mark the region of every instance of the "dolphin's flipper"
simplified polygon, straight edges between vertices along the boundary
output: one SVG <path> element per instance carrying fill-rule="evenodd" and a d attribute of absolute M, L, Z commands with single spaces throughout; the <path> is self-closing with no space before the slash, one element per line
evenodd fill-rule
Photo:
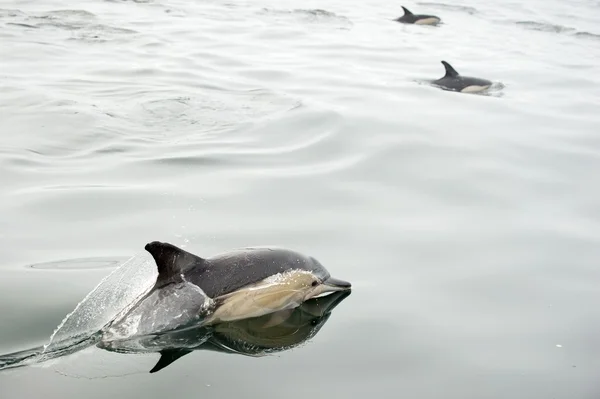
<path fill-rule="evenodd" d="M 407 7 L 401 6 L 404 11 L 404 15 L 413 15 L 413 13 L 406 8 Z"/>
<path fill-rule="evenodd" d="M 449 63 L 445 61 L 441 61 L 441 63 L 444 65 L 446 73 L 445 74 L 444 78 L 454 78 L 459 76 L 459 74 Z"/>
<path fill-rule="evenodd" d="M 161 356 L 159 360 L 156 364 L 150 371 L 150 373 L 154 373 L 166 367 L 180 358 L 192 352 L 192 350 L 182 349 L 170 349 L 161 351 L 160 352 Z"/>
<path fill-rule="evenodd" d="M 154 241 L 144 247 L 153 257 L 156 263 L 158 271 L 158 275 L 156 285 L 158 287 L 170 282 L 179 280 L 181 274 L 191 267 L 197 267 L 205 260 L 183 250 L 171 244 Z"/>

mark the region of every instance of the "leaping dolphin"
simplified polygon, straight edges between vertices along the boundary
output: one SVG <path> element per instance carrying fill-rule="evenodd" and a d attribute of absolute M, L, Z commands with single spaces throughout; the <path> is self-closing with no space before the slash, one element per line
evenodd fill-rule
<path fill-rule="evenodd" d="M 119 315 L 104 328 L 104 339 L 110 340 L 171 330 L 200 319 L 206 325 L 260 316 L 281 310 L 295 308 L 307 300 L 329 292 L 351 290 L 351 283 L 333 278 L 321 263 L 314 258 L 288 249 L 255 247 L 240 249 L 207 258 L 201 258 L 168 243 L 153 241 L 144 247 L 154 259 L 159 272 L 154 286 L 138 301 Z"/>

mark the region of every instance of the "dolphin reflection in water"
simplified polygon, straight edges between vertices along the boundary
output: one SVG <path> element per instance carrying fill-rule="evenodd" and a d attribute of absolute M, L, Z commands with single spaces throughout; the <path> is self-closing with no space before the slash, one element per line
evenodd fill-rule
<path fill-rule="evenodd" d="M 293 309 L 288 309 L 257 317 L 219 323 L 213 325 L 190 328 L 154 335 L 123 340 L 101 342 L 96 346 L 109 351 L 123 353 L 160 353 L 161 357 L 150 373 L 159 371 L 183 356 L 198 350 L 207 350 L 256 357 L 263 356 L 292 349 L 314 337 L 328 320 L 334 308 L 350 295 L 350 291 L 339 291 L 328 295 L 310 299 Z"/>
<path fill-rule="evenodd" d="M 256 317 L 223 322 L 209 325 L 204 324 L 165 332 L 112 341 L 102 340 L 101 333 L 54 352 L 44 353 L 41 347 L 0 356 L 0 370 L 31 365 L 70 355 L 92 346 L 108 351 L 124 354 L 137 354 L 160 353 L 160 359 L 149 373 L 154 373 L 168 366 L 183 356 L 195 351 L 204 350 L 255 357 L 259 357 L 292 349 L 312 339 L 321 329 L 328 320 L 334 308 L 350 295 L 351 291 L 347 290 L 332 293 L 307 300 L 295 308 L 282 310 Z"/>

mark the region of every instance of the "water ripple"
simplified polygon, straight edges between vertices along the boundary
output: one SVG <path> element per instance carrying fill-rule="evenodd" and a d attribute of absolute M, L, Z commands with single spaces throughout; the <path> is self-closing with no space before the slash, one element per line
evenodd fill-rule
<path fill-rule="evenodd" d="M 591 39 L 596 39 L 600 38 L 600 35 L 593 33 L 582 31 L 572 27 L 556 24 L 544 22 L 530 21 L 516 21 L 515 24 L 525 29 L 536 31 L 563 34 L 571 35 L 578 38 Z"/>
<path fill-rule="evenodd" d="M 468 6 L 459 5 L 443 3 L 435 2 L 418 2 L 417 4 L 425 6 L 430 6 L 435 7 L 442 10 L 455 11 L 466 13 L 472 15 L 479 13 L 476 8 Z"/>
<path fill-rule="evenodd" d="M 517 21 L 516 24 L 525 28 L 538 31 L 549 32 L 561 33 L 566 32 L 571 32 L 575 30 L 574 28 L 558 25 L 533 21 Z"/>
<path fill-rule="evenodd" d="M 182 1 L 89 0 L 69 6 L 55 0 L 13 1 L 12 10 L 0 9 L 1 80 L 0 113 L 1 226 L 4 265 L 40 264 L 2 279 L 0 337 L 12 347 L 42 338 L 105 270 L 72 273 L 55 270 L 108 267 L 114 253 L 133 253 L 153 239 L 172 241 L 205 256 L 232 247 L 269 243 L 306 250 L 357 285 L 358 300 L 330 332 L 344 338 L 330 340 L 331 370 L 346 370 L 353 375 L 330 374 L 341 396 L 366 396 L 395 390 L 394 377 L 408 371 L 406 391 L 423 398 L 435 397 L 428 380 L 451 381 L 449 396 L 593 397 L 597 387 L 595 345 L 579 338 L 598 328 L 592 304 L 600 300 L 590 277 L 598 276 L 600 195 L 595 171 L 600 169 L 599 138 L 600 71 L 596 46 L 598 19 L 596 4 L 537 0 L 505 3 L 426 1 L 412 11 L 439 14 L 446 24 L 434 30 L 395 23 L 399 5 L 375 1 L 351 2 L 340 0 L 306 3 L 289 0 L 232 1 L 228 0 Z M 462 73 L 505 83 L 502 98 L 450 93 L 418 83 L 441 77 L 441 59 L 449 60 Z M 217 368 L 232 372 L 213 376 L 215 396 L 260 396 L 260 386 L 228 384 L 231 375 L 251 373 L 247 381 L 259 381 L 267 370 L 216 356 Z M 39 368 L 1 379 L 2 393 L 14 398 L 41 396 L 30 381 L 46 381 L 62 397 L 72 396 L 73 389 Z M 118 397 L 124 385 L 99 382 L 92 387 L 80 379 L 78 391 Z M 568 359 L 549 350 L 557 336 L 572 343 Z M 482 370 L 490 377 L 485 384 L 453 384 Z M 172 394 L 197 396 L 197 386 L 180 380 Z M 282 371 L 269 380 L 285 391 L 291 374 Z M 344 369 L 345 356 L 372 360 Z M 578 364 L 577 373 L 565 373 L 565 359 Z M 367 345 L 352 345 L 370 334 L 376 338 Z M 419 364 L 397 365 L 407 354 Z M 205 358 L 189 358 L 190 365 L 200 367 Z M 299 369 L 311 361 L 299 352 Z M 384 340 L 375 326 L 387 327 Z M 327 385 L 316 380 L 315 393 Z"/>
<path fill-rule="evenodd" d="M 34 269 L 53 270 L 85 270 L 96 269 L 115 268 L 129 258 L 123 257 L 114 258 L 110 257 L 91 257 L 89 258 L 81 258 L 47 262 L 28 265 L 26 267 Z"/>
<path fill-rule="evenodd" d="M 600 34 L 598 34 L 587 32 L 577 32 L 575 35 L 579 37 L 587 39 L 600 40 Z"/>
<path fill-rule="evenodd" d="M 318 9 L 294 9 L 292 10 L 263 8 L 258 15 L 271 16 L 277 19 L 285 18 L 289 21 L 295 21 L 300 23 L 321 24 L 331 26 L 335 26 L 339 29 L 349 29 L 353 25 L 349 18 L 326 10 Z"/>
<path fill-rule="evenodd" d="M 7 25 L 23 28 L 34 29 L 43 29 L 54 28 L 71 33 L 70 40 L 96 41 L 106 41 L 112 38 L 116 38 L 120 35 L 128 35 L 138 33 L 135 30 L 122 27 L 113 26 L 106 24 L 98 23 L 98 17 L 94 14 L 88 11 L 82 10 L 58 10 L 35 14 L 27 14 L 18 10 L 0 10 L 0 18 L 13 18 L 21 21 L 8 21 Z"/>

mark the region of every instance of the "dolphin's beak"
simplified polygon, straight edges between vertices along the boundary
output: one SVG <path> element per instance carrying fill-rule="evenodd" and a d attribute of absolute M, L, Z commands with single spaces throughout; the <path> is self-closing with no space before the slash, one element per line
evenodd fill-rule
<path fill-rule="evenodd" d="M 315 288 L 305 299 L 314 298 L 331 292 L 342 291 L 346 291 L 351 289 L 351 283 L 331 277 L 329 277 Z"/>
<path fill-rule="evenodd" d="M 328 291 L 343 291 L 351 289 L 351 285 L 349 282 L 331 277 L 327 278 L 323 283 L 328 289 Z"/>

